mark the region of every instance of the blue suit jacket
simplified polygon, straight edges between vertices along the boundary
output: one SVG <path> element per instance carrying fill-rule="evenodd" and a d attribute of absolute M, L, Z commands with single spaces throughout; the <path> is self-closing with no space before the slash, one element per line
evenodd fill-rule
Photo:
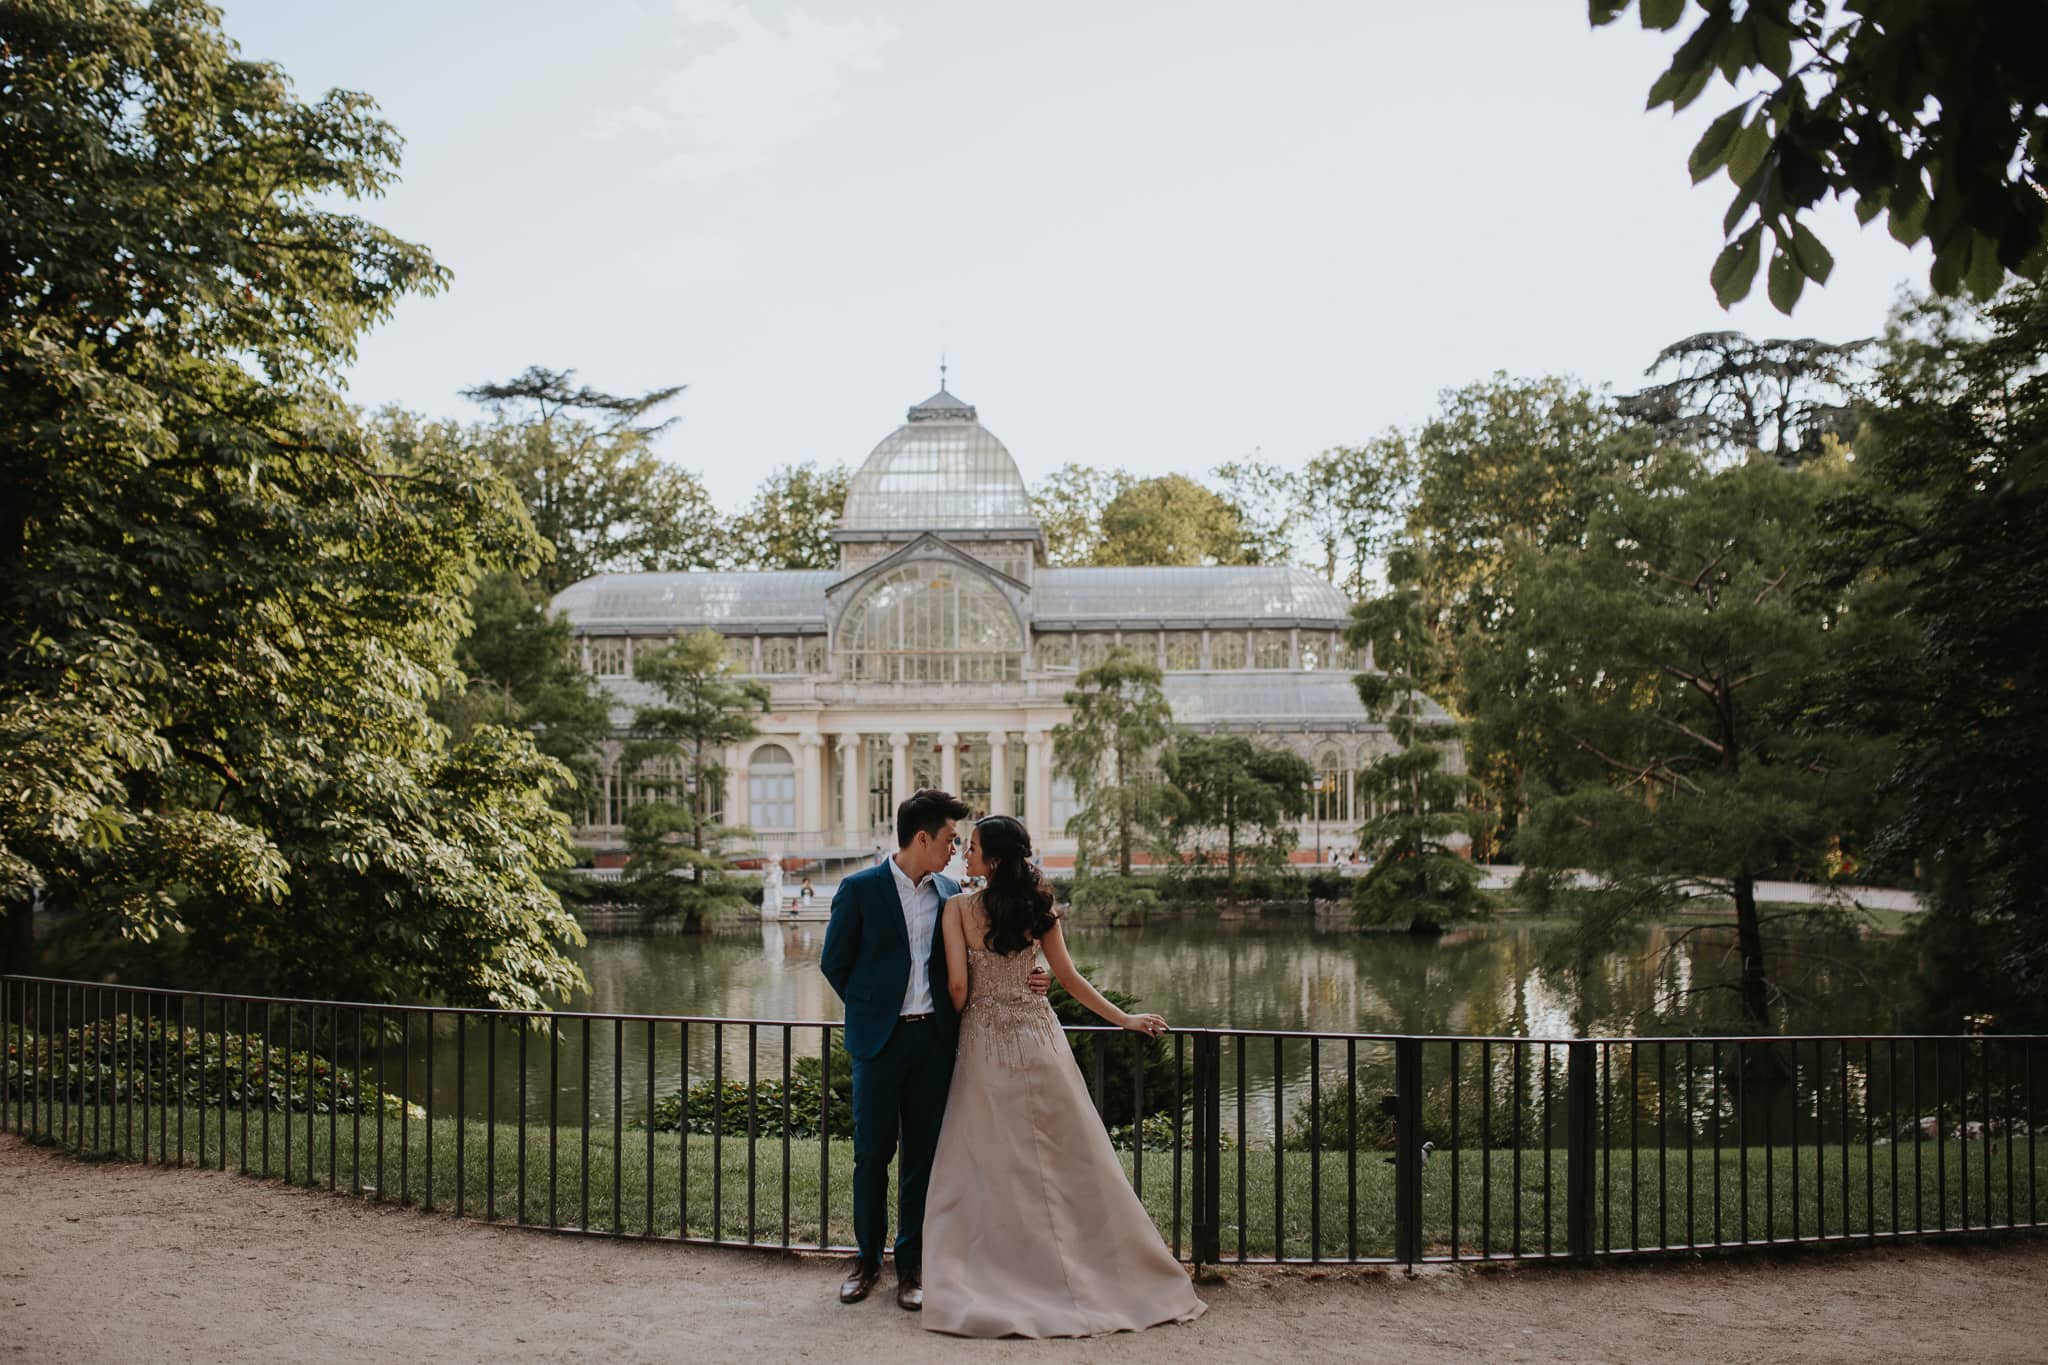
<path fill-rule="evenodd" d="M 929 962 L 912 964 L 900 896 L 891 870 L 885 862 L 846 877 L 837 888 L 821 956 L 821 969 L 845 1005 L 845 1044 L 851 1056 L 868 1060 L 879 1054 L 894 1032 L 913 969 L 928 971 L 935 1018 L 948 1056 L 957 1039 L 958 1017 L 950 998 L 941 926 L 935 923 Z M 941 906 L 959 890 L 956 884 L 943 876 L 935 876 Z"/>

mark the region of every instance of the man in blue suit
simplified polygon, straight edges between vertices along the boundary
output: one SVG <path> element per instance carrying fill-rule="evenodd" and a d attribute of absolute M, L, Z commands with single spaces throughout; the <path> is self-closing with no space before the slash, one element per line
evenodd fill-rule
<path fill-rule="evenodd" d="M 878 1278 L 887 1225 L 888 1166 L 901 1135 L 897 1255 L 898 1304 L 909 1310 L 921 1310 L 922 1225 L 927 1188 L 950 1084 L 959 1019 L 951 1004 L 939 925 L 942 906 L 960 888 L 942 873 L 960 843 L 956 825 L 970 809 L 950 793 L 926 788 L 909 797 L 897 810 L 898 852 L 879 865 L 844 878 L 835 893 L 820 963 L 823 973 L 845 1004 L 845 1044 L 852 1059 L 854 1135 L 853 1209 L 858 1258 L 839 1291 L 843 1304 L 867 1298 Z M 1043 993 L 1050 980 L 1041 970 L 1033 975 L 1033 988 Z"/>

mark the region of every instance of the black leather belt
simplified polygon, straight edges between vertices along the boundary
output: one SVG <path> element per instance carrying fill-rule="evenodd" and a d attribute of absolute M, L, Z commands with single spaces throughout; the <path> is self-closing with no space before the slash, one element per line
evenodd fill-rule
<path fill-rule="evenodd" d="M 933 1018 L 933 1014 L 929 1012 L 924 1013 L 904 1014 L 899 1015 L 899 1022 L 906 1022 L 910 1023 L 927 1021 Z"/>

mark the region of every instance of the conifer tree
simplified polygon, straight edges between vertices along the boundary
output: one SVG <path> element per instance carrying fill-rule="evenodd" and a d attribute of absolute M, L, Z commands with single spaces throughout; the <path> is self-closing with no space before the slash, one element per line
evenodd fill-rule
<path fill-rule="evenodd" d="M 1439 645 L 1429 625 L 1414 552 L 1405 548 L 1389 557 L 1394 586 L 1387 594 L 1356 606 L 1350 638 L 1354 647 L 1369 651 L 1370 666 L 1354 680 L 1363 705 L 1373 719 L 1386 725 L 1397 748 L 1374 761 L 1359 777 L 1359 791 L 1374 812 L 1359 831 L 1359 842 L 1373 863 L 1354 891 L 1354 920 L 1365 925 L 1405 925 L 1413 931 L 1431 931 L 1478 912 L 1480 870 L 1451 842 L 1458 836 L 1470 837 L 1473 816 L 1465 802 L 1472 785 L 1465 775 L 1450 768 L 1460 727 L 1422 689 L 1443 669 Z"/>
<path fill-rule="evenodd" d="M 758 734 L 754 717 L 767 709 L 769 694 L 765 683 L 732 675 L 723 638 L 714 631 L 697 631 L 635 657 L 635 677 L 657 689 L 662 700 L 636 708 L 622 763 L 627 779 L 654 798 L 631 804 L 626 819 L 629 860 L 622 890 L 648 920 L 678 920 L 686 931 L 697 932 L 718 912 L 745 907 L 745 897 L 726 845 L 749 831 L 725 822 L 726 748 Z"/>

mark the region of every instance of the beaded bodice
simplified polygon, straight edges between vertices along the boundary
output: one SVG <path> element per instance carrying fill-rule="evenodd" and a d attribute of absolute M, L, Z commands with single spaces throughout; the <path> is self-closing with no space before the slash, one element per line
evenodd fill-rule
<path fill-rule="evenodd" d="M 978 946 L 968 948 L 969 980 L 968 1009 L 985 1003 L 1000 1006 L 1042 1003 L 1042 999 L 1031 992 L 1026 982 L 1037 961 L 1036 945 L 1005 955 Z"/>
<path fill-rule="evenodd" d="M 968 999 L 961 1016 L 959 1046 L 963 1056 L 973 1049 L 985 1059 L 1009 1066 L 1021 1065 L 1024 1048 L 1055 1045 L 1063 1041 L 1056 1017 L 1046 999 L 1031 992 L 1026 980 L 1037 963 L 1036 945 L 1009 955 L 970 945 L 967 951 L 969 984 Z"/>

